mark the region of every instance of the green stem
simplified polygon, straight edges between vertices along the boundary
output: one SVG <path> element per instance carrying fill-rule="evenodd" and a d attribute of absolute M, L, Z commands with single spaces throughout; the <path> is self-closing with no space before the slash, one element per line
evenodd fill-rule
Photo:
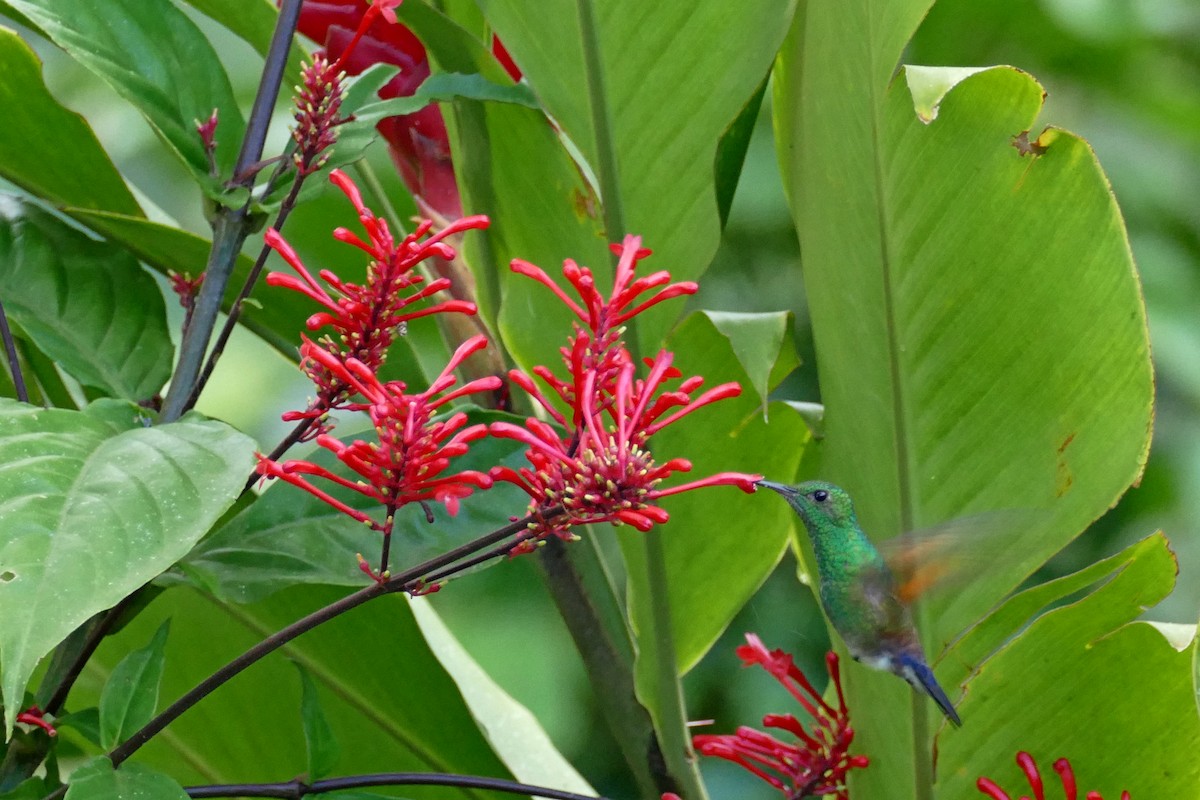
<path fill-rule="evenodd" d="M 652 531 L 642 537 L 648 581 L 648 598 L 652 611 L 652 628 L 649 634 L 654 652 L 651 707 L 656 711 L 652 715 L 666 774 L 681 785 L 682 793 L 691 800 L 704 800 L 707 796 L 699 776 L 687 733 L 686 715 L 676 663 L 669 596 L 667 591 L 666 560 L 660 532 Z M 606 234 L 611 241 L 626 234 L 616 146 L 606 88 L 600 37 L 594 0 L 576 0 L 595 148 L 595 166 L 603 205 Z M 625 342 L 636 363 L 641 344 L 634 319 L 629 320 Z"/>
<path fill-rule="evenodd" d="M 602 797 L 596 797 L 490 777 L 435 773 L 382 773 L 329 779 L 306 783 L 298 779 L 286 782 L 275 783 L 197 786 L 184 789 L 190 798 L 236 797 L 240 798 L 259 797 L 300 799 L 308 796 L 348 790 L 387 786 L 439 786 L 489 790 L 495 792 L 526 795 L 553 800 L 606 800 Z"/>
<path fill-rule="evenodd" d="M 606 237 L 611 241 L 619 241 L 627 231 L 624 215 L 616 146 L 606 87 L 596 14 L 593 0 L 576 0 L 593 137 L 595 145 L 595 168 L 602 203 Z M 640 348 L 636 319 L 630 319 L 627 323 L 626 345 L 635 363 L 639 363 L 638 355 Z"/>
<path fill-rule="evenodd" d="M 697 763 L 687 732 L 687 715 L 678 673 L 668 588 L 668 579 L 663 534 L 655 528 L 642 536 L 646 562 L 648 597 L 651 610 L 651 625 L 650 638 L 653 642 L 654 662 L 655 721 L 668 767 L 672 775 L 683 783 L 683 795 L 692 800 L 706 800 L 707 794 L 698 772 Z"/>
<path fill-rule="evenodd" d="M 238 254 L 248 233 L 247 220 L 247 206 L 235 209 L 224 208 L 219 211 L 213 225 L 213 244 L 205 269 L 205 279 L 197 298 L 190 325 L 185 329 L 180 348 L 180 355 L 165 402 L 161 418 L 163 422 L 174 422 L 188 410 L 188 403 L 196 386 L 210 339 L 214 330 L 223 295 Z"/>
<path fill-rule="evenodd" d="M 29 402 L 29 396 L 25 384 L 13 337 L 2 304 L 0 304 L 0 335 L 2 339 L 17 400 L 25 403 Z"/>
<path fill-rule="evenodd" d="M 596 553 L 581 542 L 569 546 L 552 538 L 538 555 L 537 563 L 582 659 L 592 687 L 599 699 L 602 713 L 638 786 L 639 797 L 656 797 L 667 791 L 680 792 L 677 783 L 664 767 L 661 745 L 650 714 L 636 699 L 633 648 L 618 605 L 606 582 L 596 579 L 602 573 L 591 559 Z"/>
<path fill-rule="evenodd" d="M 577 6 L 593 135 L 596 149 L 596 172 L 603 204 L 606 232 L 609 240 L 622 235 L 625 231 L 615 144 L 613 140 L 611 119 L 607 101 L 607 95 L 595 11 L 592 0 L 577 0 Z"/>

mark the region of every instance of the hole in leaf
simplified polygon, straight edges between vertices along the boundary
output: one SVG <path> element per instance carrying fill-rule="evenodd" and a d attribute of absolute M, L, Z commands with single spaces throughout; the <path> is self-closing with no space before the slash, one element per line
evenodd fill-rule
<path fill-rule="evenodd" d="M 0 574 L 0 581 L 7 583 L 15 579 L 17 576 L 14 572 L 6 570 Z"/>

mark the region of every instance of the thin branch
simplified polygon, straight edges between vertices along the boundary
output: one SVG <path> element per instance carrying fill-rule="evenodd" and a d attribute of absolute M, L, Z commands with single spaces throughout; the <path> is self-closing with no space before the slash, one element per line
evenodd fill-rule
<path fill-rule="evenodd" d="M 2 303 L 0 305 L 0 330 L 14 385 L 17 398 L 20 402 L 29 402 L 28 392 L 23 377 L 15 345 Z"/>
<path fill-rule="evenodd" d="M 309 418 L 301 421 L 271 452 L 266 458 L 276 462 L 285 452 L 302 439 L 314 423 L 313 419 Z M 248 492 L 261 477 L 256 471 L 252 471 L 243 488 L 242 493 Z"/>
<path fill-rule="evenodd" d="M 266 638 L 212 674 L 161 712 L 124 742 L 110 752 L 109 757 L 116 768 L 169 724 L 217 688 L 260 659 L 306 632 L 377 597 L 402 590 L 403 584 L 390 581 L 386 583 L 374 583 L 301 619 Z"/>
<path fill-rule="evenodd" d="M 178 361 L 161 416 L 162 422 L 171 422 L 182 416 L 189 408 L 229 278 L 250 226 L 249 213 L 250 199 L 238 208 L 220 207 L 213 225 L 213 244 L 205 270 L 205 280 L 197 297 L 192 324 L 185 329 Z M 266 59 L 263 72 L 230 185 L 248 189 L 252 187 L 256 171 L 252 169 L 260 160 L 271 115 L 280 87 L 293 34 L 299 15 L 301 0 L 284 0 Z"/>
<path fill-rule="evenodd" d="M 234 181 L 250 181 L 253 175 L 251 168 L 260 162 L 275 103 L 278 97 L 291 45 L 300 14 L 302 0 L 283 0 L 279 11 L 279 15 L 264 63 L 263 72 L 248 122 L 246 134 L 234 170 Z"/>
<path fill-rule="evenodd" d="M 514 546 L 534 535 L 533 531 L 527 531 L 518 534 L 512 541 L 504 542 L 492 549 L 455 563 L 438 572 L 426 575 L 421 579 L 427 583 L 434 583 L 451 577 L 473 567 L 499 557 L 509 554 Z"/>
<path fill-rule="evenodd" d="M 188 402 L 188 406 L 194 406 L 213 372 L 238 322 L 245 301 L 250 295 L 260 276 L 272 248 L 263 244 L 257 257 L 228 313 L 224 324 L 212 348 L 204 367 L 199 376 Z M 281 205 L 272 226 L 276 231 L 281 230 L 294 207 L 306 175 L 298 173 L 287 196 Z"/>
<path fill-rule="evenodd" d="M 316 611 L 269 636 L 216 671 L 157 715 L 128 739 L 109 752 L 108 756 L 114 766 L 120 765 L 168 725 L 213 691 L 259 660 L 306 632 L 380 596 L 418 588 L 422 577 L 507 538 L 527 528 L 536 518 L 530 515 L 443 554 L 360 590 Z M 67 788 L 64 784 L 43 800 L 57 800 L 65 795 Z M 560 505 L 543 512 L 542 518 L 563 513 Z"/>
<path fill-rule="evenodd" d="M 337 791 L 383 786 L 443 786 L 486 790 L 544 798 L 548 800 L 609 800 L 604 798 L 526 784 L 509 780 L 478 776 L 431 773 L 379 773 L 353 776 L 316 781 L 310 784 L 296 780 L 279 783 L 239 784 L 188 787 L 184 790 L 193 798 L 243 797 L 300 798 Z"/>

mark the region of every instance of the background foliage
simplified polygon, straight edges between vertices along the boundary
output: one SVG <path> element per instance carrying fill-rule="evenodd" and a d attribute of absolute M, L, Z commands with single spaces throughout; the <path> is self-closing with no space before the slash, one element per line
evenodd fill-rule
<path fill-rule="evenodd" d="M 1200 583 L 1185 579 L 1171 592 L 1171 566 L 1157 538 L 1126 548 L 1159 528 L 1167 532 L 1184 577 L 1200 571 L 1200 542 L 1192 530 L 1200 514 L 1195 486 L 1200 485 L 1200 361 L 1200 328 L 1195 323 L 1195 309 L 1200 307 L 1200 222 L 1191 211 L 1200 181 L 1200 53 L 1195 44 L 1200 33 L 1200 12 L 1188 3 L 1133 4 L 1114 0 L 1016 0 L 940 0 L 921 23 L 919 9 L 908 14 L 916 31 L 910 43 L 901 24 L 890 40 L 871 43 L 890 53 L 875 66 L 887 73 L 892 55 L 904 62 L 929 65 L 1013 64 L 1033 77 L 1001 69 L 973 77 L 970 92 L 1009 91 L 1022 98 L 1014 117 L 995 128 L 1006 135 L 1032 125 L 1034 135 L 1050 122 L 1087 138 L 1103 166 L 1122 211 L 1144 287 L 1156 373 L 1155 442 L 1140 486 L 1046 566 L 1037 579 L 1067 575 L 1113 553 L 1115 561 L 1100 561 L 1082 578 L 1035 595 L 1020 595 L 1004 608 L 1016 619 L 1094 586 L 1110 572 L 1118 577 L 1075 604 L 1049 614 L 991 664 L 963 706 L 963 714 L 1003 714 L 1003 709 L 1035 706 L 1086 669 L 1101 668 L 1114 680 L 1135 681 L 1148 670 L 1180 675 L 1179 661 L 1189 654 L 1174 651 L 1147 625 L 1128 627 L 1088 653 L 1089 664 L 1076 663 L 1066 653 L 1071 634 L 1090 644 L 1084 625 L 1094 624 L 1097 635 L 1141 614 L 1142 608 L 1168 595 L 1152 613 L 1154 619 L 1193 624 L 1200 601 Z M 796 230 L 839 235 L 824 219 L 791 216 L 784 195 L 816 191 L 811 170 L 845 163 L 867 169 L 875 156 L 838 131 L 825 140 L 803 137 L 811 164 L 803 182 L 780 166 L 771 141 L 772 96 L 768 92 L 755 126 L 744 170 L 719 242 L 715 202 L 702 209 L 681 209 L 681 199 L 703 193 L 707 164 L 702 158 L 704 144 L 720 133 L 720 125 L 736 108 L 709 109 L 687 92 L 667 98 L 675 105 L 661 110 L 662 96 L 639 97 L 638 79 L 654 65 L 631 58 L 613 58 L 614 101 L 632 112 L 616 120 L 618 148 L 628 154 L 619 177 L 629 194 L 626 228 L 644 234 L 679 279 L 701 270 L 716 247 L 715 257 L 690 308 L 740 311 L 790 311 L 802 363 L 773 397 L 808 401 L 862 395 L 867 381 L 884 378 L 877 365 L 848 346 L 843 351 L 814 349 L 809 299 L 820 314 L 834 315 L 836 302 L 856 302 L 844 289 L 861 285 L 837 270 L 822 285 L 814 267 L 801 286 Z M 532 565 L 520 559 L 461 581 L 429 603 L 498 684 L 533 712 L 560 750 L 597 789 L 615 795 L 631 791 L 616 749 L 598 715 L 599 699 L 591 694 L 583 669 Z M 343 686 L 329 665 L 340 652 L 387 629 L 398 638 L 419 623 L 398 599 L 386 606 L 298 643 L 288 654 L 313 675 L 324 676 L 330 724 L 342 744 L 342 771 L 358 767 L 356 754 L 384 743 L 397 769 L 406 766 L 482 772 L 502 770 L 483 736 L 430 742 L 428 719 L 435 715 L 446 730 L 471 731 L 470 710 L 458 696 L 437 653 L 403 651 L 386 658 L 390 664 L 404 663 L 423 684 L 433 676 L 439 687 L 409 696 L 404 673 L 356 675 Z M 694 572 L 679 574 L 676 614 L 685 639 L 677 654 L 682 666 L 693 667 L 686 678 L 691 713 L 716 718 L 715 730 L 729 730 L 779 705 L 762 676 L 736 675 L 731 644 L 746 630 L 757 630 L 770 645 L 796 651 L 811 674 L 827 644 L 822 621 L 808 590 L 795 581 L 796 562 L 789 555 L 766 584 L 757 589 L 758 577 L 715 599 L 705 561 L 693 561 Z M 86 116 L 151 221 L 172 221 L 203 236 L 207 228 L 194 193 L 177 191 L 187 170 L 167 153 L 148 126 L 106 85 L 53 48 L 33 39 L 46 63 L 44 76 L 53 98 Z M 258 711 L 273 719 L 298 714 L 302 683 L 291 666 L 279 661 L 258 671 L 250 685 L 230 685 L 209 711 L 196 710 L 170 742 L 155 743 L 146 753 L 149 762 L 169 765 L 181 781 L 242 778 L 264 759 L 276 765 L 280 779 L 305 769 L 300 726 L 250 740 L 253 728 L 239 731 L 238 739 L 213 742 L 212 731 L 222 726 L 222 709 L 256 703 L 254 685 L 294 686 L 294 696 L 279 693 Z M 507 215 L 495 232 L 494 253 L 472 252 L 473 259 L 493 258 L 500 263 L 517 254 L 552 270 L 567 255 L 599 267 L 605 261 L 597 239 L 581 250 L 573 228 L 580 220 L 549 218 L 544 207 L 522 208 L 518 199 L 531 194 L 521 180 L 540 187 L 570 172 L 566 162 L 523 163 L 517 153 L 535 137 L 538 148 L 554 141 L 532 110 L 515 106 L 494 106 L 483 123 L 497 162 L 513 172 L 493 176 L 493 186 L 513 193 L 492 198 Z M 962 513 L 961 497 L 986 484 L 996 495 L 984 507 L 1037 507 L 1030 497 L 1063 479 L 1050 452 L 1047 481 L 1030 491 L 1020 473 L 990 483 L 1005 457 L 992 452 L 994 470 L 974 460 L 980 453 L 971 441 L 955 442 L 941 429 L 925 431 L 926 440 L 946 452 L 920 456 L 940 461 L 943 476 L 968 464 L 982 473 L 964 476 L 965 489 L 939 483 L 907 519 L 886 519 L 893 489 L 846 464 L 873 456 L 869 448 L 821 456 L 832 477 L 849 482 L 865 504 L 871 528 L 887 530 L 939 521 L 945 512 Z M 109 672 L 125 654 L 148 643 L 162 618 L 174 612 L 202 631 L 207 624 L 245 632 L 246 641 L 337 595 L 325 589 L 297 589 L 267 599 L 219 593 L 217 598 L 181 589 L 105 646 L 83 687 L 97 696 Z M 279 439 L 278 410 L 301 406 L 307 386 L 296 377 L 293 366 L 259 339 L 239 334 L 200 406 L 202 412 L 227 420 L 262 443 Z M 538 25 L 554 26 L 555 17 L 521 18 L 522 3 L 480 3 L 480 7 L 516 53 L 527 52 L 527 73 L 540 98 L 573 135 L 585 154 L 595 157 L 585 110 L 577 106 L 582 88 L 568 85 L 572 71 L 558 68 L 570 54 L 571 40 L 538 34 Z M 975 242 L 981 252 L 970 257 L 967 242 L 953 234 L 987 225 L 963 213 L 953 217 L 953 181 L 970 182 L 970 168 L 959 161 L 961 137 L 949 143 L 951 156 L 942 156 L 936 145 L 923 145 L 920 156 L 895 159 L 919 174 L 921 189 L 944 202 L 944 206 L 920 207 L 920 193 L 894 196 L 897 219 L 920 235 L 922 243 L 949 235 L 940 269 L 952 269 L 954 260 L 986 259 L 996 241 Z M 1096 220 L 1042 195 L 1045 206 L 1033 207 L 1016 198 L 1004 213 L 1012 217 L 1010 263 L 996 272 L 994 290 L 1020 296 L 1046 288 L 1061 261 L 1077 257 L 1073 252 L 1055 253 L 1019 251 L 1021 213 L 1029 214 L 1035 225 L 1058 210 L 1060 222 L 1076 221 L 1095 231 Z M 750 372 L 716 318 L 696 315 L 672 334 L 681 354 L 695 350 L 711 383 L 733 378 L 759 387 L 775 364 L 757 360 L 757 375 Z M 709 468 L 759 470 L 784 480 L 813 467 L 799 464 L 800 454 L 771 447 L 775 441 L 802 442 L 807 435 L 801 423 L 784 408 L 772 406 L 771 431 L 750 429 L 741 443 L 746 449 L 731 463 L 729 454 Z M 348 223 L 348 210 L 337 198 L 327 195 L 299 210 L 287 232 L 312 262 L 352 272 L 351 255 L 327 237 L 332 225 Z M 1166 707 L 1186 714 L 1191 686 L 1179 683 L 1146 686 L 1125 695 L 1120 709 L 1102 707 L 1114 725 L 1139 732 L 1139 709 L 1153 708 L 1156 712 L 1144 715 L 1146 746 L 1168 746 L 1151 739 L 1157 731 L 1195 727 L 1195 715 L 1166 724 L 1156 714 Z M 763 40 L 728 32 L 702 44 L 715 77 L 730 72 L 721 67 L 731 60 L 744 60 L 736 90 L 748 96 L 766 70 L 784 31 L 777 28 L 760 32 Z M 535 331 L 515 321 L 528 318 L 537 288 L 514 282 L 493 288 L 492 309 L 518 361 L 544 361 L 558 340 L 531 336 Z M 1043 758 L 1057 757 L 1073 732 L 1045 726 L 1039 738 L 1029 738 L 1032 722 L 1013 731 L 999 730 L 985 740 L 947 736 L 942 758 L 965 758 L 970 752 L 986 752 L 989 764 L 1008 763 L 1015 748 L 1043 748 Z M 1076 529 L 1066 530 L 1062 518 L 1054 519 L 1055 537 L 1036 527 L 1027 532 L 1007 578 L 995 581 L 1006 589 L 1055 550 L 1119 493 L 1121 486 L 1097 488 L 1095 497 L 1071 516 Z M 246 108 L 258 76 L 259 61 L 247 43 L 195 13 L 193 19 L 214 44 L 233 82 L 228 100 Z M 632 14 L 615 9 L 608 20 L 614 39 L 635 41 L 629 52 L 658 57 L 682 70 L 702 68 L 670 57 L 671 27 L 639 30 Z M 1027 364 L 1028 389 L 1080 395 L 1084 406 L 1114 411 L 1112 404 L 1130 398 L 1119 380 L 1144 381 L 1145 375 L 1107 377 L 1090 397 L 1084 384 L 1046 384 L 1038 378 L 1050 367 L 1036 362 Z M 1046 306 L 1058 305 L 1061 314 L 1039 320 L 1011 319 L 1012 335 L 1054 336 L 1075 317 L 1081 324 L 1094 320 L 1105 306 L 1085 309 L 1072 306 L 1072 286 L 1064 284 Z M 163 694 L 173 697 L 216 665 L 181 657 L 204 647 L 187 641 L 186 627 L 175 623 L 166 651 L 173 663 L 187 662 L 187 670 L 167 673 Z M 82 186 L 71 185 L 71 170 L 64 170 L 62 192 L 69 192 L 73 204 L 138 216 L 125 198 L 97 177 Z M 1062 658 L 1045 667 L 1021 694 L 1008 692 L 1011 664 L 1025 664 L 1019 647 L 1039 647 L 1063 649 Z M 1136 462 L 1139 402 L 1134 399 L 1127 415 L 1084 445 L 1101 450 L 1123 435 Z M 993 422 L 1018 451 L 1024 446 L 1015 434 L 1027 424 L 1034 440 L 1047 435 L 1034 415 L 1022 416 L 1020 409 L 1001 408 Z M 719 764 L 704 764 L 712 796 L 723 797 L 750 791 L 741 776 Z M 279 309 L 287 301 L 273 294 L 260 324 L 275 333 L 303 317 L 303 309 Z M 717 435 L 733 429 L 761 403 L 750 391 L 743 406 L 704 420 Z M 1034 183 L 1044 163 L 1010 158 L 1011 179 Z M 191 740 L 204 741 L 205 752 L 192 758 L 182 773 L 170 747 Z M 385 163 L 377 170 L 402 214 L 413 211 Z M 894 88 L 886 100 L 888 120 L 901 120 L 909 110 L 905 95 Z M 932 296 L 945 281 L 936 269 L 912 290 L 917 301 Z M 947 797 L 965 796 L 977 772 L 951 775 Z M 635 112 L 651 108 L 690 124 L 668 129 Z M 724 622 L 750 593 L 749 602 L 717 645 L 700 658 Z M 785 546 L 781 535 L 756 539 L 764 551 L 748 559 L 771 558 Z M 763 526 L 782 531 L 787 516 L 775 506 L 758 519 Z M 647 345 L 666 332 L 670 320 L 664 317 L 638 333 Z M 1082 719 L 1094 718 L 1097 712 L 1072 695 L 1059 698 Z M 697 506 L 679 515 L 678 524 L 687 525 L 720 509 Z M 821 242 L 806 238 L 805 258 L 814 265 L 823 257 Z M 1092 753 L 1122 740 L 1089 730 L 1078 732 L 1097 736 Z M 929 378 L 931 388 L 965 381 L 965 373 Z M 110 231 L 123 224 L 145 232 L 145 222 L 123 218 L 104 221 Z M 129 377 L 97 377 L 97 386 L 115 386 L 119 396 Z M 970 103 L 969 94 L 948 102 L 943 122 L 953 122 L 956 102 Z M 1098 775 L 1104 765 L 1085 756 L 1077 767 Z M 659 212 L 663 208 L 700 215 L 690 223 Z M 438 52 L 436 32 L 422 30 L 419 18 L 410 22 L 429 39 L 431 51 Z M 965 663 L 976 663 L 968 640 L 957 645 Z M 974 616 L 996 600 L 997 595 L 975 598 Z M 1156 796 L 1152 783 L 1130 788 L 1135 796 Z M 833 417 L 829 434 L 838 439 L 848 426 Z M 457 119 L 459 135 L 467 136 L 475 119 Z M 833 102 L 853 100 L 852 93 L 833 87 Z M 24 95 L 10 97 L 9 107 L 21 108 L 31 101 Z M 62 158 L 68 147 L 51 148 L 42 158 Z M 637 192 L 641 181 L 662 188 L 660 193 Z M 379 709 L 376 697 L 393 697 L 394 707 Z M 178 250 L 180 239 L 157 245 L 160 251 Z M 843 260 L 847 256 L 835 241 L 825 247 Z M 1039 87 L 1049 93 L 1044 109 L 1037 109 Z M 864 418 L 843 406 L 843 420 Z M 885 683 L 881 691 L 895 700 L 896 688 Z M 843 54 L 846 70 L 854 69 L 853 54 Z M 27 147 L 25 140 L 13 142 L 11 127 L 7 146 Z M 938 637 L 952 635 L 961 625 L 949 625 Z M 1014 154 L 1002 145 L 982 152 Z M 1094 482 L 1082 473 L 1072 478 L 1093 487 Z M 1078 143 L 1077 159 L 1088 159 L 1085 146 Z M 1006 618 L 1000 612 L 990 623 L 1003 627 Z M 825 354 L 819 381 L 817 369 L 818 352 Z M 260 601 L 244 608 L 233 601 L 245 599 Z M 725 509 L 736 520 L 743 505 Z M 1058 445 L 1071 433 L 1055 430 Z M 686 545 L 676 563 L 688 564 Z M 910 312 L 916 317 L 923 311 L 915 300 Z M 1130 664 L 1129 652 L 1147 654 Z M 3 80 L 5 90 L 12 92 L 16 81 Z M 887 761 L 881 751 L 868 749 L 876 759 Z M 868 728 L 863 742 L 877 745 Z M 939 393 L 929 389 L 928 401 L 935 402 Z M 312 562 L 326 561 L 325 555 L 311 555 Z M 553 185 L 579 188 L 578 176 L 573 183 Z M 908 208 L 915 219 L 899 219 Z M 89 192 L 96 198 L 94 205 L 84 201 Z M 1066 148 L 1065 139 L 1056 143 L 1061 154 Z M 695 456 L 699 470 L 710 466 Z M 713 4 L 715 15 L 729 10 Z M 658 35 L 665 41 L 638 39 Z M 144 248 L 155 246 L 143 236 Z"/>

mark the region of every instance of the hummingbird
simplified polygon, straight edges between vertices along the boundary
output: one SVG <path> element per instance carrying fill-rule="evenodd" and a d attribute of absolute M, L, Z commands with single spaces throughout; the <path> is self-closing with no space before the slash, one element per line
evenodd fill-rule
<path fill-rule="evenodd" d="M 781 494 L 802 520 L 814 548 L 819 576 L 819 597 L 826 614 L 854 659 L 876 669 L 892 672 L 931 697 L 951 722 L 961 727 L 961 719 L 929 667 L 910 612 L 893 573 L 880 553 L 859 526 L 850 495 L 840 487 L 824 481 L 810 481 L 792 486 L 759 479 L 756 484 Z"/>

